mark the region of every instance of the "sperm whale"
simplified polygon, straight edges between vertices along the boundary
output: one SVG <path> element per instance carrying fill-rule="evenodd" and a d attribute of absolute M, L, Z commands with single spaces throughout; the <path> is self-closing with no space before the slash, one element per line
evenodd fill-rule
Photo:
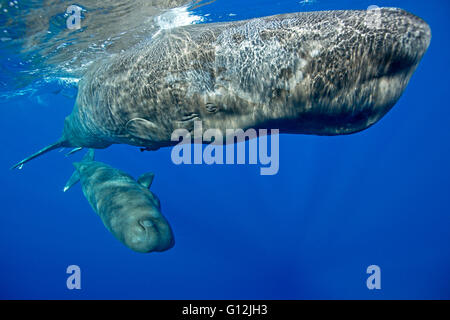
<path fill-rule="evenodd" d="M 108 165 L 94 160 L 94 150 L 90 149 L 81 162 L 73 163 L 76 169 L 64 188 L 64 193 L 79 181 L 81 181 L 83 192 L 94 211 L 99 215 L 105 226 L 112 234 L 129 248 L 137 252 L 144 253 L 169 250 L 174 244 L 174 238 L 170 225 L 161 213 L 160 200 L 149 190 L 154 177 L 153 173 L 144 174 L 136 182 L 131 176 Z"/>
<path fill-rule="evenodd" d="M 65 120 L 62 137 L 56 142 L 14 165 L 14 169 L 47 152 L 61 147 L 86 148 L 106 148 L 114 144 L 127 144 L 153 150 L 179 143 L 170 140 L 172 132 L 177 129 L 193 130 L 195 121 L 202 121 L 203 130 L 218 129 L 225 133 L 226 129 L 277 128 L 282 133 L 309 134 L 328 136 L 350 134 L 366 129 L 381 119 L 397 102 L 430 44 L 431 30 L 426 22 L 412 14 L 397 8 L 381 8 L 374 14 L 371 10 L 359 11 L 329 11 L 286 14 L 234 22 L 191 25 L 162 31 L 153 37 L 92 67 L 80 81 L 78 93 L 73 111 Z"/>

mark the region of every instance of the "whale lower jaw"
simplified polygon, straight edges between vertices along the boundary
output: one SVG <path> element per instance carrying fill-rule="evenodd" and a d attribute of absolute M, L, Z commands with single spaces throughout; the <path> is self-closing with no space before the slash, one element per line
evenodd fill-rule
<path fill-rule="evenodd" d="M 340 99 L 329 99 L 325 97 L 321 98 L 312 105 L 306 107 L 300 103 L 295 113 L 291 113 L 274 118 L 261 119 L 249 127 L 272 129 L 279 129 L 279 133 L 294 134 L 304 134 L 326 136 L 347 135 L 360 132 L 372 126 L 382 119 L 392 108 L 399 100 L 404 92 L 418 64 L 407 70 L 393 74 L 389 74 L 365 80 L 356 87 L 341 89 L 341 93 L 336 96 Z"/>

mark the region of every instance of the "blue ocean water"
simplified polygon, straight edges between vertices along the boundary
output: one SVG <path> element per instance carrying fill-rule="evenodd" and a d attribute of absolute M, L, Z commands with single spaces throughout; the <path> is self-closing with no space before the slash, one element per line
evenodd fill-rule
<path fill-rule="evenodd" d="M 358 134 L 338 137 L 321 137 L 301 135 L 281 135 L 280 140 L 280 170 L 276 176 L 261 176 L 256 165 L 174 165 L 170 159 L 170 149 L 141 153 L 134 147 L 118 145 L 97 152 L 97 159 L 136 176 L 149 171 L 156 173 L 152 190 L 161 200 L 163 213 L 170 222 L 175 234 L 176 246 L 165 253 L 139 254 L 127 249 L 107 231 L 84 197 L 79 185 L 65 194 L 61 190 L 73 171 L 72 162 L 80 159 L 81 153 L 66 159 L 62 153 L 53 152 L 29 163 L 20 171 L 9 171 L 10 165 L 60 137 L 64 118 L 72 111 L 76 89 L 68 89 L 69 94 L 61 94 L 54 83 L 39 86 L 38 90 L 12 96 L 10 78 L 18 58 L 1 49 L 0 106 L 0 185 L 0 298 L 7 299 L 450 299 L 450 132 L 448 122 L 450 111 L 448 100 L 450 62 L 448 58 L 450 5 L 445 0 L 409 1 L 320 1 L 218 0 L 195 10 L 196 14 L 209 17 L 207 22 L 234 20 L 290 12 L 336 9 L 365 9 L 370 5 L 401 7 L 419 16 L 430 24 L 433 35 L 431 45 L 400 101 L 378 124 Z M 66 268 L 70 265 L 81 266 L 82 290 L 68 290 Z M 381 290 L 368 290 L 366 268 L 377 264 L 381 269 Z"/>

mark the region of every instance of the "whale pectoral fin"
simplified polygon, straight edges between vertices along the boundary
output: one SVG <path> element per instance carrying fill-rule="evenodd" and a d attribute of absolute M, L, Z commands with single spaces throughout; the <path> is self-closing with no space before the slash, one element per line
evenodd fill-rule
<path fill-rule="evenodd" d="M 151 141 L 158 141 L 163 139 L 162 135 L 162 131 L 160 127 L 154 123 L 148 120 L 140 118 L 134 118 L 129 121 L 126 125 L 126 131 L 131 135 L 139 139 Z"/>
<path fill-rule="evenodd" d="M 154 173 L 148 172 L 150 173 L 146 173 L 140 176 L 137 181 L 140 185 L 148 189 L 151 185 L 153 181 L 154 177 Z"/>
<path fill-rule="evenodd" d="M 74 154 L 75 153 L 80 151 L 84 148 L 82 147 L 77 147 L 73 149 L 69 152 L 64 155 L 67 157 Z"/>
<path fill-rule="evenodd" d="M 67 191 L 80 180 L 80 176 L 78 170 L 75 170 L 74 172 L 67 182 L 63 190 L 63 192 L 65 192 Z"/>
<path fill-rule="evenodd" d="M 63 190 L 63 193 L 67 191 L 74 185 L 78 182 L 80 181 L 80 175 L 78 170 L 80 163 L 76 162 L 74 165 L 76 169 L 72 175 L 67 182 Z M 87 162 L 94 161 L 95 157 L 95 153 L 94 149 L 89 149 L 87 153 L 84 156 L 81 162 Z"/>

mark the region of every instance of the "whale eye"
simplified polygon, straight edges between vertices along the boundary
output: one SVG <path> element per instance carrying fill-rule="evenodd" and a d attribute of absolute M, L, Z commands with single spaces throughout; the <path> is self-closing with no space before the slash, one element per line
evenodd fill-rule
<path fill-rule="evenodd" d="M 214 104 L 210 102 L 207 102 L 205 106 L 208 112 L 212 113 L 216 113 L 218 111 L 218 107 Z"/>

